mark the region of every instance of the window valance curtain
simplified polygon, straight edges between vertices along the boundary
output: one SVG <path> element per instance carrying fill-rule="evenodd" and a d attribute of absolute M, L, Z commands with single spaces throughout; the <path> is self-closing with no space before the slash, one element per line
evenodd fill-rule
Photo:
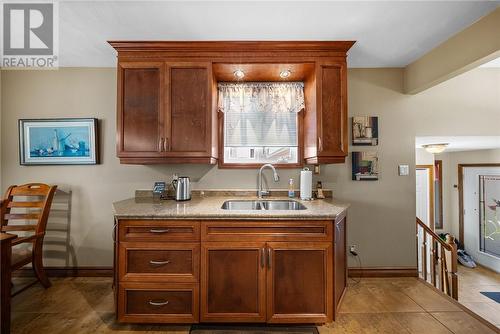
<path fill-rule="evenodd" d="M 260 82 L 256 83 L 218 83 L 218 105 L 219 111 L 227 113 L 230 112 L 243 113 L 248 112 L 297 113 L 304 109 L 304 84 L 301 82 Z"/>

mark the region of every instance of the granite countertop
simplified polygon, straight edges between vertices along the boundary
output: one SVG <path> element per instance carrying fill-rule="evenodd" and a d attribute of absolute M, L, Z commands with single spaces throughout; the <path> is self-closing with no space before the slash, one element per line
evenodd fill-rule
<path fill-rule="evenodd" d="M 204 196 L 200 197 L 194 197 L 188 201 L 177 202 L 174 200 L 163 200 L 151 198 L 132 198 L 113 203 L 114 213 L 116 218 L 141 219 L 145 218 L 156 219 L 168 218 L 181 219 L 270 219 L 335 219 L 338 215 L 342 215 L 350 205 L 344 203 L 340 203 L 330 198 L 324 199 L 317 199 L 310 201 L 303 201 L 297 198 L 293 199 L 308 207 L 304 210 L 227 210 L 221 209 L 223 202 L 229 200 L 253 200 L 258 199 L 254 196 L 243 197 L 237 196 Z M 263 200 L 277 200 L 290 199 L 286 197 L 267 197 Z"/>

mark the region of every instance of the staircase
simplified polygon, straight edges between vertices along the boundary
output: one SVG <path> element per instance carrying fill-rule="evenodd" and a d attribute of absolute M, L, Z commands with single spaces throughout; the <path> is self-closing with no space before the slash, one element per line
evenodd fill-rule
<path fill-rule="evenodd" d="M 446 241 L 443 240 L 423 222 L 418 218 L 416 218 L 416 233 L 417 255 L 417 262 L 419 278 L 427 282 L 458 301 L 458 287 L 457 264 L 457 247 L 454 238 L 448 235 Z"/>

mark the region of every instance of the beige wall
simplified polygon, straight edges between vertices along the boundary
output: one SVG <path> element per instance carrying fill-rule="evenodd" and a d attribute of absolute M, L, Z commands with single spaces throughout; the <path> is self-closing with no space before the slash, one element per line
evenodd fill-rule
<path fill-rule="evenodd" d="M 494 150 L 483 150 L 456 152 L 452 152 L 436 155 L 435 158 L 443 160 L 443 219 L 444 223 L 443 227 L 443 231 L 453 234 L 458 238 L 459 230 L 458 188 L 454 187 L 458 184 L 458 164 L 489 163 L 500 163 L 500 149 L 496 149 Z"/>
<path fill-rule="evenodd" d="M 500 8 L 498 8 L 462 31 L 453 36 L 423 56 L 405 67 L 405 92 L 409 94 L 414 94 L 445 81 L 500 56 L 500 40 L 498 37 L 498 31 L 500 31 Z"/>
<path fill-rule="evenodd" d="M 197 182 L 193 186 L 198 189 L 243 188 L 256 188 L 256 170 L 221 170 L 216 167 L 176 165 L 158 166 L 134 166 L 120 165 L 115 155 L 115 71 L 111 69 L 81 69 L 67 68 L 56 71 L 7 71 L 2 74 L 2 107 L 1 142 L 2 146 L 1 175 L 3 186 L 32 181 L 55 183 L 66 189 L 72 189 L 71 244 L 75 254 L 74 263 L 67 263 L 48 254 L 47 265 L 112 265 L 112 202 L 133 196 L 134 189 L 150 188 L 154 180 L 168 180 L 173 172 L 189 175 Z M 411 266 L 415 264 L 414 230 L 415 216 L 415 190 L 414 167 L 410 176 L 400 177 L 397 173 L 397 164 L 404 163 L 415 166 L 414 136 L 435 135 L 497 135 L 500 122 L 500 70 L 483 69 L 470 72 L 418 95 L 410 96 L 403 94 L 403 69 L 355 69 L 349 71 L 349 108 L 351 115 L 368 115 L 379 116 L 380 145 L 374 149 L 379 151 L 381 175 L 378 182 L 356 182 L 350 180 L 350 158 L 344 165 L 324 165 L 319 179 L 329 188 L 333 188 L 336 198 L 352 203 L 348 221 L 349 242 L 357 245 L 364 266 Z M 94 166 L 19 166 L 17 140 L 17 118 L 96 117 L 101 120 L 102 165 Z M 299 170 L 280 170 L 281 181 L 276 187 L 286 188 L 287 178 L 294 177 L 298 181 Z"/>

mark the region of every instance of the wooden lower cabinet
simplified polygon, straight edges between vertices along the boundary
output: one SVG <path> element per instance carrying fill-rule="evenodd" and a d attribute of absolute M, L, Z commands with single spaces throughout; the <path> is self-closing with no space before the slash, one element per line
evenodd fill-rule
<path fill-rule="evenodd" d="M 269 254 L 267 268 L 267 321 L 271 323 L 324 323 L 332 319 L 333 292 L 332 251 L 332 243 L 294 242 L 273 242 L 267 244 L 267 250 Z"/>
<path fill-rule="evenodd" d="M 344 218 L 334 222 L 335 224 L 334 258 L 335 274 L 335 304 L 337 308 L 338 308 L 347 286 L 347 255 L 346 232 L 346 218 Z"/>
<path fill-rule="evenodd" d="M 116 252 L 115 284 L 118 322 L 153 323 L 237 322 L 246 323 L 326 323 L 334 320 L 337 308 L 346 286 L 346 252 L 345 217 L 337 221 L 301 221 L 304 230 L 297 231 L 297 221 L 276 221 L 277 228 L 271 228 L 269 221 L 252 221 L 245 224 L 252 227 L 241 232 L 242 222 L 220 221 L 166 221 L 118 221 Z M 240 226 L 238 237 L 224 233 L 235 228 Z M 186 228 L 186 233 L 179 234 L 176 229 Z"/>
<path fill-rule="evenodd" d="M 241 242 L 230 243 L 208 242 L 202 244 L 201 269 L 201 322 L 265 322 L 266 318 L 266 271 L 264 265 L 264 257 L 265 243 L 261 242 L 253 243 Z"/>
<path fill-rule="evenodd" d="M 199 295 L 198 284 L 182 283 L 141 283 L 128 282 L 119 284 L 117 309 L 118 313 L 118 321 L 122 322 L 139 323 L 195 323 L 199 322 Z"/>

